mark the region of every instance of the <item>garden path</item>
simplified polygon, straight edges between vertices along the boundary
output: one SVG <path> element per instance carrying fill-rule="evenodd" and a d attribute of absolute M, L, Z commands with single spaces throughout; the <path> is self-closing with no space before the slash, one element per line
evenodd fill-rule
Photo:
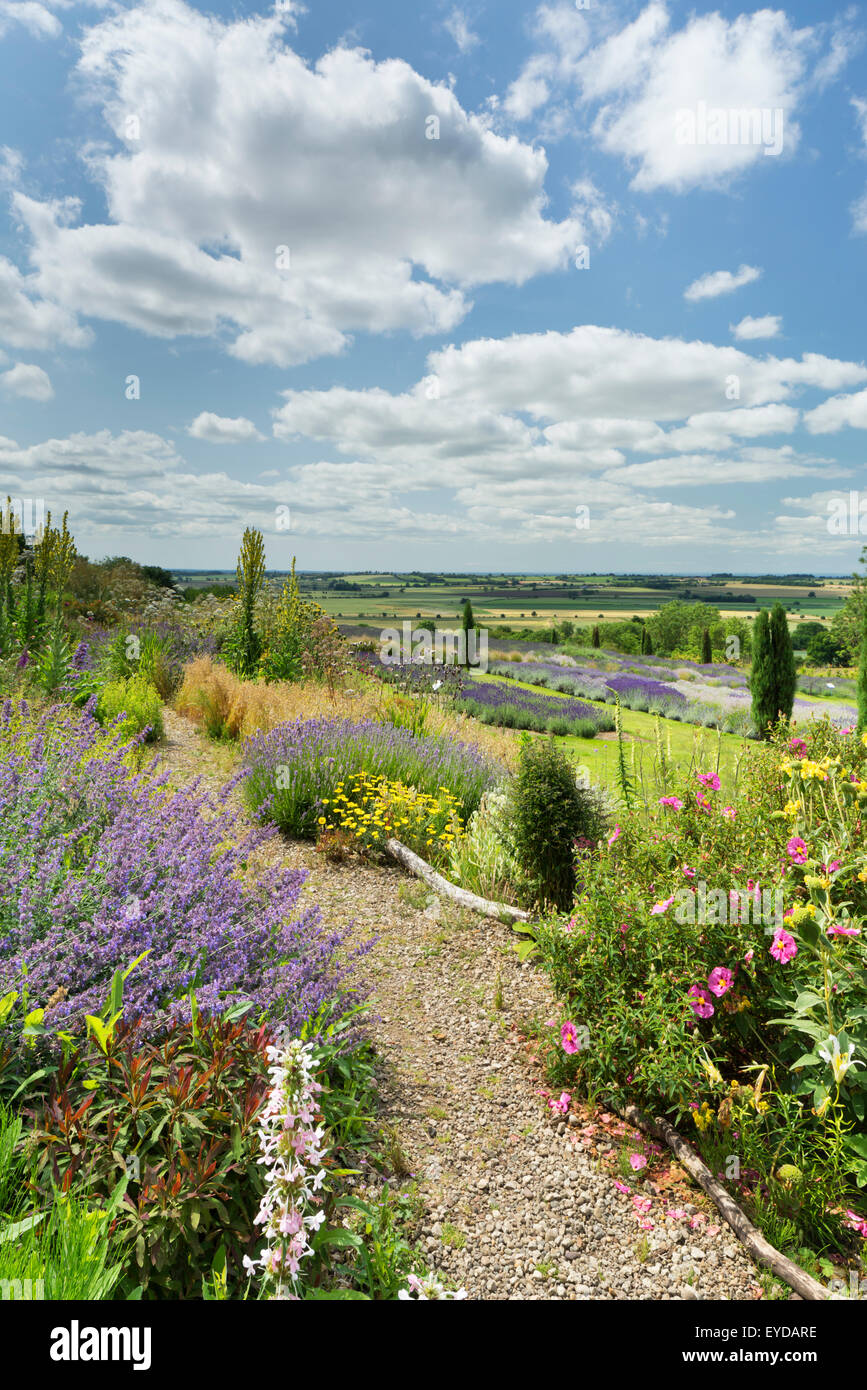
<path fill-rule="evenodd" d="M 701 1193 L 672 1176 L 666 1159 L 652 1156 L 639 1191 L 651 1204 L 652 1231 L 643 1231 L 631 1197 L 615 1188 L 617 1134 L 626 1130 L 614 1116 L 584 1110 L 565 1119 L 551 1116 L 540 1093 L 543 1084 L 520 1025 L 529 1017 L 556 1017 L 546 980 L 533 966 L 521 965 L 511 948 L 515 937 L 504 925 L 454 910 L 398 869 L 357 863 L 330 866 L 306 843 L 283 840 L 273 846 L 285 864 L 310 871 L 305 891 L 334 927 L 353 919 L 360 940 L 375 934 L 378 939 L 365 964 L 379 1018 L 373 1029 L 380 1057 L 382 1117 L 393 1133 L 391 1156 L 398 1178 L 414 1175 L 424 1204 L 420 1238 L 431 1266 L 476 1299 L 750 1299 L 762 1296 L 757 1270 Z M 189 722 L 167 709 L 163 755 L 178 782 L 200 777 L 214 790 L 226 782 L 230 768 L 226 750 L 208 743 Z M 667 1219 L 662 1212 L 675 1207 L 686 1214 Z"/>

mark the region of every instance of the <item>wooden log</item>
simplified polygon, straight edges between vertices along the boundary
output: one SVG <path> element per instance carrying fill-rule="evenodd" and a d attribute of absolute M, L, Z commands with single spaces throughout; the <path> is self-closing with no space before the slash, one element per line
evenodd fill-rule
<path fill-rule="evenodd" d="M 456 903 L 461 907 L 504 922 L 525 921 L 529 918 L 528 912 L 512 906 L 485 899 L 453 884 L 447 880 L 416 854 L 395 839 L 388 839 L 385 847 L 388 854 L 396 860 L 411 873 L 427 882 L 436 892 Z"/>
<path fill-rule="evenodd" d="M 723 1217 L 752 1257 L 788 1285 L 805 1300 L 828 1300 L 831 1292 L 771 1245 L 754 1226 L 726 1189 L 718 1182 L 693 1148 L 663 1117 L 652 1117 L 634 1106 L 620 1107 L 607 1100 L 607 1105 L 629 1123 L 667 1144 L 679 1161 L 716 1205 Z"/>

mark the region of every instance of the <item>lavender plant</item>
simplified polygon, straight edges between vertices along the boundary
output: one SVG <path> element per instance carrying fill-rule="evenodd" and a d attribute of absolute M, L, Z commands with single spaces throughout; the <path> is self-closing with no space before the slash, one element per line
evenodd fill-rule
<path fill-rule="evenodd" d="M 497 779 L 497 767 L 474 748 L 451 739 L 430 736 L 414 737 L 409 731 L 373 719 L 360 721 L 315 718 L 294 720 L 247 740 L 243 765 L 247 774 L 243 789 L 251 810 L 261 820 L 273 820 L 285 833 L 313 839 L 323 797 L 330 797 L 338 784 L 361 772 L 369 772 L 434 795 L 443 786 L 456 797 L 464 820 L 475 810 L 485 789 Z"/>
<path fill-rule="evenodd" d="M 26 705 L 6 700 L 0 711 L 0 995 L 12 990 L 44 1007 L 48 1030 L 83 1026 L 83 1015 L 98 1013 L 115 970 L 145 955 L 127 982 L 123 1003 L 124 1018 L 141 1017 L 146 1037 L 158 1035 L 174 1020 L 190 1018 L 192 990 L 203 1013 L 219 1013 L 246 1000 L 255 1017 L 279 1020 L 297 1032 L 327 1002 L 337 999 L 352 1005 L 362 996 L 351 975 L 359 950 L 345 950 L 345 933 L 324 930 L 317 907 L 298 907 L 306 872 L 277 867 L 246 874 L 249 857 L 273 835 L 267 828 L 244 833 L 227 806 L 228 787 L 215 799 L 196 789 L 171 791 L 154 765 L 137 771 L 116 730 L 101 730 L 90 712 L 57 706 L 38 718 Z"/>

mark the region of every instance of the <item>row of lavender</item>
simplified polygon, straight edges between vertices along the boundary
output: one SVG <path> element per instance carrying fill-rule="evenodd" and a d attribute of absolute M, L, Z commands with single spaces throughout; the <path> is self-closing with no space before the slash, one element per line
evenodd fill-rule
<path fill-rule="evenodd" d="M 252 852 L 277 832 L 267 828 L 243 832 L 229 808 L 227 789 L 217 800 L 198 792 L 172 791 L 154 766 L 137 769 L 135 755 L 115 731 L 100 729 L 89 703 L 82 712 L 60 705 L 40 714 L 7 698 L 0 717 L 0 993 L 26 990 L 31 1002 L 47 1009 L 42 1023 L 52 1033 L 99 1011 L 115 971 L 139 960 L 125 987 L 126 1016 L 140 1017 L 146 1034 L 156 1036 L 175 1020 L 189 1019 L 194 1000 L 201 1011 L 220 1013 L 229 1003 L 250 1005 L 258 1019 L 275 1019 L 296 1033 L 329 1001 L 357 1002 L 358 986 L 350 981 L 344 935 L 325 931 L 315 906 L 298 907 L 306 872 L 273 868 L 251 876 L 244 871 Z"/>

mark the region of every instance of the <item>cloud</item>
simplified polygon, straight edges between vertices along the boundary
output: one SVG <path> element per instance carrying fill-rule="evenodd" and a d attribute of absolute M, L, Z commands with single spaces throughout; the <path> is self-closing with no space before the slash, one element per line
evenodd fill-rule
<path fill-rule="evenodd" d="M 782 10 L 765 9 L 728 19 L 717 13 L 690 16 L 676 29 L 667 4 L 653 0 L 630 22 L 618 27 L 609 7 L 594 7 L 579 15 L 567 4 L 542 6 L 537 13 L 537 46 L 503 100 L 500 111 L 518 122 L 534 118 L 543 123 L 571 95 L 586 112 L 595 138 L 604 150 L 623 159 L 634 170 L 631 187 L 647 193 L 662 188 L 681 193 L 693 188 L 725 189 L 751 168 L 772 163 L 770 156 L 791 155 L 801 141 L 797 116 L 809 95 L 834 79 L 859 45 L 848 26 L 835 21 L 797 29 Z"/>
<path fill-rule="evenodd" d="M 762 272 L 760 268 L 742 264 L 736 272 L 725 270 L 708 273 L 691 283 L 684 292 L 684 298 L 692 303 L 705 299 L 714 298 L 731 293 L 742 287 L 755 281 L 761 276 Z"/>
<path fill-rule="evenodd" d="M 33 36 L 39 38 L 55 38 L 62 32 L 62 25 L 46 6 L 34 0 L 0 0 L 0 37 L 12 26 L 18 24 L 25 28 Z"/>
<path fill-rule="evenodd" d="M 187 431 L 190 436 L 216 444 L 239 444 L 261 440 L 262 436 L 251 421 L 243 417 L 232 418 L 219 416 L 210 412 L 201 412 L 193 421 Z"/>
<path fill-rule="evenodd" d="M 48 374 L 39 366 L 32 364 L 16 363 L 11 369 L 0 374 L 0 385 L 14 395 L 38 401 L 46 401 L 53 397 L 54 391 Z"/>
<path fill-rule="evenodd" d="M 755 165 L 769 165 L 768 155 L 792 154 L 801 136 L 795 115 L 801 101 L 817 36 L 809 29 L 793 30 L 784 12 L 764 10 L 728 21 L 717 13 L 690 17 L 682 29 L 672 33 L 667 8 L 654 2 L 629 26 L 583 58 L 581 71 L 586 97 L 604 101 L 592 127 L 603 148 L 624 158 L 635 170 L 631 187 L 647 192 L 662 188 L 681 193 L 695 187 L 724 188 Z M 758 125 L 740 119 L 740 113 L 760 112 Z"/>
<path fill-rule="evenodd" d="M 148 431 L 124 431 L 118 434 L 103 430 L 88 434 L 81 432 L 23 447 L 8 439 L 0 439 L 0 470 L 9 488 L 42 498 L 57 516 L 68 509 L 72 528 L 78 534 L 111 537 L 127 532 L 165 538 L 237 539 L 239 519 L 244 517 L 267 532 L 274 532 L 276 505 L 289 502 L 285 484 L 272 486 L 238 480 L 225 473 L 192 473 L 172 443 Z"/>
<path fill-rule="evenodd" d="M 90 330 L 80 327 L 72 313 L 47 299 L 40 297 L 35 277 L 25 276 L 7 259 L 0 257 L 0 340 L 15 349 L 41 349 L 54 347 L 58 343 L 76 347 L 86 346 L 93 339 Z"/>
<path fill-rule="evenodd" d="M 739 348 L 673 338 L 657 338 L 608 327 L 583 325 L 567 333 L 518 334 L 502 339 L 477 339 L 431 353 L 428 359 L 429 372 L 437 378 L 441 399 L 483 402 L 489 410 L 520 410 L 555 422 L 587 415 L 663 421 L 685 418 L 699 412 L 726 409 L 731 378 L 736 378 L 740 408 L 783 401 L 805 385 L 832 391 L 867 382 L 867 367 L 806 352 L 800 359 L 750 356 Z"/>
<path fill-rule="evenodd" d="M 738 324 L 729 326 L 736 340 L 748 340 L 767 339 L 779 336 L 781 330 L 782 320 L 780 316 L 767 315 L 762 317 L 745 316 Z"/>
<path fill-rule="evenodd" d="M 835 433 L 847 426 L 852 428 L 867 429 L 867 390 L 846 395 L 837 395 L 827 400 L 805 415 L 804 422 L 810 433 L 817 434 Z"/>
<path fill-rule="evenodd" d="M 739 550 L 757 545 L 754 523 L 728 526 L 735 513 L 715 505 L 703 508 L 657 499 L 657 489 L 757 484 L 820 474 L 846 474 L 835 461 L 798 452 L 791 444 L 760 443 L 795 432 L 801 411 L 783 398 L 809 386 L 867 382 L 866 367 L 807 354 L 800 359 L 754 358 L 737 348 L 645 336 L 587 325 L 565 334 L 551 332 L 473 341 L 429 353 L 428 374 L 403 394 L 372 389 L 287 390 L 274 414 L 274 437 L 290 446 L 304 439 L 334 449 L 339 458 L 290 472 L 321 528 L 323 518 L 353 508 L 340 533 L 357 535 L 372 515 L 397 514 L 420 535 L 406 515 L 405 495 L 413 494 L 413 514 L 423 510 L 422 494 L 453 491 L 455 513 L 449 535 L 461 534 L 467 518 L 478 526 L 475 542 L 574 539 L 576 504 L 593 505 L 592 542 L 620 542 L 626 533 L 635 544 L 658 546 L 683 540 Z M 725 383 L 735 376 L 741 385 L 740 403 L 725 404 Z M 773 551 L 780 540 L 773 528 L 761 535 Z"/>
<path fill-rule="evenodd" d="M 502 103 L 502 111 L 512 120 L 520 123 L 528 120 L 549 101 L 554 92 L 559 92 L 575 82 L 578 72 L 578 61 L 589 41 L 590 29 L 587 16 L 570 3 L 542 4 L 535 14 L 533 31 L 541 50 L 528 59 L 518 77 L 510 84 Z"/>
<path fill-rule="evenodd" d="M 75 226 L 80 209 L 74 202 L 42 203 L 19 194 L 14 208 L 29 232 L 35 286 L 68 314 L 86 314 L 122 323 L 157 337 L 215 336 L 243 361 L 287 366 L 344 350 L 354 332 L 449 333 L 468 311 L 471 287 L 498 281 L 519 285 L 539 273 L 564 268 L 585 237 L 580 215 L 553 222 L 546 216 L 545 151 L 493 133 L 480 118 L 463 110 L 450 88 L 430 82 L 399 58 L 376 63 L 365 50 L 339 46 L 311 65 L 289 47 L 279 19 L 257 16 L 226 23 L 176 0 L 147 0 L 88 29 L 83 40 L 78 79 L 96 100 L 121 148 L 91 147 L 87 153 L 90 173 L 104 188 L 109 221 Z"/>
<path fill-rule="evenodd" d="M 444 22 L 444 27 L 453 39 L 462 55 L 471 51 L 479 42 L 479 36 L 471 31 L 465 13 L 458 8 L 454 8 Z"/>

